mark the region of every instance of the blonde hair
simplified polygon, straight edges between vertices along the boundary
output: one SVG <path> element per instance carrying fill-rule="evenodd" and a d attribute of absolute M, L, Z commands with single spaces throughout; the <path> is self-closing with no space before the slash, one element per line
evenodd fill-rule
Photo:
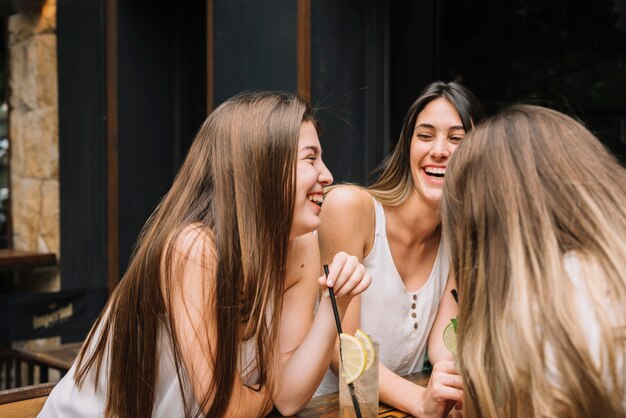
<path fill-rule="evenodd" d="M 240 94 L 220 105 L 203 124 L 170 190 L 145 225 L 128 269 L 86 341 L 79 358 L 76 377 L 79 387 L 83 383 L 89 370 L 96 366 L 96 382 L 106 353 L 108 357 L 106 416 L 150 416 L 153 407 L 158 361 L 157 338 L 162 329 L 162 314 L 172 312 L 172 286 L 180 286 L 181 257 L 177 255 L 184 233 L 197 228 L 195 247 L 210 243 L 202 247 L 206 266 L 216 265 L 205 271 L 205 282 L 212 285 L 205 312 L 214 312 L 217 341 L 204 341 L 203 351 L 209 354 L 213 377 L 208 392 L 199 403 L 200 409 L 208 405 L 208 416 L 223 416 L 230 401 L 239 359 L 239 343 L 248 338 L 255 342 L 260 387 L 274 388 L 279 384 L 280 356 L 278 346 L 278 335 L 286 268 L 287 250 L 295 197 L 295 174 L 297 147 L 301 122 L 314 120 L 308 105 L 297 97 L 281 93 L 259 92 Z M 166 331 L 172 346 L 179 379 L 183 382 L 181 354 L 173 315 L 168 315 L 170 326 Z M 199 411 L 194 411 L 181 383 L 186 416 L 197 415 Z M 86 350 L 91 344 L 96 348 L 90 355 Z M 191 251 L 191 244 L 182 248 Z"/>
<path fill-rule="evenodd" d="M 464 410 L 467 417 L 558 417 L 625 416 L 622 404 L 626 398 L 624 378 L 626 307 L 626 171 L 590 132 L 572 118 L 555 111 L 535 106 L 516 105 L 485 121 L 470 133 L 456 151 L 447 169 L 442 206 L 444 235 L 449 243 L 460 294 L 459 359 L 464 382 Z M 581 280 L 589 293 L 600 328 L 601 366 L 594 363 L 585 334 L 578 319 L 579 314 L 571 299 L 574 285 L 567 275 L 563 263 L 565 255 L 574 255 L 583 267 Z"/>

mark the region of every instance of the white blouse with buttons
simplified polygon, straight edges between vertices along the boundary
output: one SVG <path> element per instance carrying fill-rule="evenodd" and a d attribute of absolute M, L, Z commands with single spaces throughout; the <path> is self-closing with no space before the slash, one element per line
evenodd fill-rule
<path fill-rule="evenodd" d="M 375 238 L 371 251 L 362 262 L 373 279 L 368 289 L 361 294 L 361 317 L 360 328 L 379 342 L 379 358 L 381 363 L 398 375 L 404 375 L 422 370 L 426 353 L 428 337 L 433 324 L 446 286 L 449 270 L 449 258 L 442 239 L 430 276 L 422 288 L 414 292 L 407 291 L 393 261 L 386 234 L 386 220 L 382 204 L 374 199 L 376 217 Z M 337 391 L 338 381 L 332 372 L 328 371 L 316 393 L 318 395 Z"/>
<path fill-rule="evenodd" d="M 414 292 L 408 292 L 393 262 L 386 234 L 386 220 L 382 204 L 375 200 L 376 224 L 375 237 L 372 249 L 362 262 L 372 277 L 372 284 L 361 296 L 361 328 L 379 342 L 380 362 L 396 374 L 403 375 L 422 370 L 425 357 L 428 337 L 433 324 L 446 286 L 449 270 L 449 259 L 442 239 L 430 275 L 422 288 Z"/>

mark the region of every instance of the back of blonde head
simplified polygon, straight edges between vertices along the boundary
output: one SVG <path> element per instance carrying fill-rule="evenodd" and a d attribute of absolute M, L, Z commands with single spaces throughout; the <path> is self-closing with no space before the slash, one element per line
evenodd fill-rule
<path fill-rule="evenodd" d="M 626 416 L 622 406 L 626 403 L 625 373 L 626 305 L 626 171 L 590 132 L 577 122 L 558 112 L 534 106 L 517 105 L 487 120 L 472 131 L 458 148 L 448 167 L 443 202 L 443 225 L 451 250 L 460 290 L 459 358 L 465 385 L 465 415 L 471 417 L 557 417 Z M 565 254 L 574 254 L 584 267 L 582 280 L 588 288 L 600 329 L 601 365 L 594 363 L 585 331 L 581 326 L 571 299 L 573 285 L 562 265 Z M 557 375 L 548 377 L 547 366 Z"/>

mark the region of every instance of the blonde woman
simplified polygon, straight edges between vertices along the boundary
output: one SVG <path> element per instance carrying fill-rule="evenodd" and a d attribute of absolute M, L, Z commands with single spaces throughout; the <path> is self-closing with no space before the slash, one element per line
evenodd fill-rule
<path fill-rule="evenodd" d="M 326 197 L 319 236 L 322 260 L 330 261 L 341 250 L 355 255 L 362 261 L 372 277 L 371 287 L 352 302 L 343 322 L 344 329 L 352 333 L 359 327 L 375 338 L 380 346 L 380 400 L 417 417 L 441 417 L 450 404 L 462 398 L 462 382 L 454 367 L 450 353 L 444 346 L 442 336 L 444 327 L 458 311 L 450 290 L 455 288 L 454 280 L 449 280 L 449 262 L 447 252 L 441 240 L 439 207 L 448 161 L 473 125 L 483 118 L 484 112 L 476 97 L 465 87 L 458 83 L 435 82 L 429 85 L 414 102 L 406 115 L 399 140 L 377 180 L 367 189 L 351 185 L 337 186 Z M 422 370 L 427 352 L 434 367 L 429 386 L 425 389 L 401 377 L 407 374 Z M 337 390 L 337 356 L 318 390 L 318 394 Z"/>
<path fill-rule="evenodd" d="M 245 93 L 228 100 L 212 113 L 201 128 L 170 191 L 145 225 L 129 268 L 86 341 L 77 363 L 54 389 L 40 415 L 44 417 L 76 416 L 153 417 L 203 416 L 214 417 L 257 417 L 266 415 L 274 406 L 284 415 L 294 414 L 309 401 L 324 373 L 333 352 L 336 332 L 330 300 L 322 301 L 314 319 L 313 311 L 320 284 L 334 286 L 341 315 L 352 298 L 368 287 L 369 277 L 356 258 L 342 253 L 333 259 L 328 278 L 319 277 L 320 263 L 316 237 L 311 233 L 319 227 L 323 188 L 332 182 L 332 177 L 323 162 L 315 122 L 307 105 L 296 97 L 282 93 Z"/>
<path fill-rule="evenodd" d="M 459 355 L 464 384 L 464 412 L 466 417 L 496 418 L 569 417 L 625 417 L 626 410 L 626 171 L 590 132 L 572 118 L 555 111 L 535 106 L 516 105 L 491 118 L 472 131 L 456 152 L 448 168 L 443 203 L 443 228 L 451 244 L 452 259 L 460 288 Z"/>

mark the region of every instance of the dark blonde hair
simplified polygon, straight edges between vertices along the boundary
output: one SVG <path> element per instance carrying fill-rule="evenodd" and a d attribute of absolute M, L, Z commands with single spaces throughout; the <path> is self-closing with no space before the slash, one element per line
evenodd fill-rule
<path fill-rule="evenodd" d="M 185 377 L 181 370 L 180 342 L 176 338 L 176 323 L 170 314 L 173 305 L 170 289 L 180 284 L 181 267 L 176 263 L 179 237 L 191 227 L 201 229 L 214 243 L 214 249 L 207 248 L 204 258 L 215 267 L 206 271 L 205 282 L 212 286 L 205 310 L 214 313 L 217 342 L 205 341 L 213 376 L 209 391 L 200 403 L 201 408 L 209 405 L 207 416 L 223 416 L 230 401 L 239 357 L 239 345 L 246 338 L 255 342 L 261 387 L 275 388 L 280 377 L 276 372 L 279 368 L 278 332 L 282 303 L 288 243 L 295 197 L 295 167 L 300 126 L 303 121 L 314 121 L 308 104 L 294 96 L 282 93 L 258 92 L 241 94 L 230 99 L 217 108 L 202 125 L 170 190 L 145 225 L 128 269 L 85 343 L 78 362 L 77 383 L 82 385 L 89 370 L 96 366 L 96 380 L 102 366 L 104 355 L 108 356 L 106 416 L 149 416 L 152 410 L 159 359 L 157 347 L 158 333 L 166 330 L 173 348 L 175 364 L 182 383 Z M 200 411 L 193 411 L 181 383 L 186 416 L 197 415 Z M 163 327 L 162 314 L 167 314 L 169 326 Z M 96 347 L 92 354 L 88 350 L 89 345 Z"/>
<path fill-rule="evenodd" d="M 479 101 L 471 91 L 458 82 L 445 83 L 437 80 L 427 86 L 413 103 L 405 116 L 399 139 L 393 151 L 381 165 L 381 173 L 375 182 L 366 189 L 378 200 L 384 204 L 394 206 L 403 202 L 409 195 L 414 188 L 410 165 L 410 149 L 416 121 L 419 114 L 431 101 L 440 98 L 445 98 L 454 106 L 459 114 L 465 131 L 469 132 L 472 127 L 485 117 L 485 113 Z"/>
<path fill-rule="evenodd" d="M 518 104 L 485 121 L 472 131 L 457 149 L 448 166 L 442 204 L 443 230 L 450 247 L 460 293 L 459 360 L 464 382 L 464 414 L 469 417 L 557 417 L 624 416 L 626 341 L 626 171 L 588 130 L 570 117 L 549 109 Z M 595 363 L 572 296 L 576 287 L 564 269 L 564 257 L 572 255 L 580 262 L 582 283 L 590 298 L 599 327 L 600 367 Z"/>

